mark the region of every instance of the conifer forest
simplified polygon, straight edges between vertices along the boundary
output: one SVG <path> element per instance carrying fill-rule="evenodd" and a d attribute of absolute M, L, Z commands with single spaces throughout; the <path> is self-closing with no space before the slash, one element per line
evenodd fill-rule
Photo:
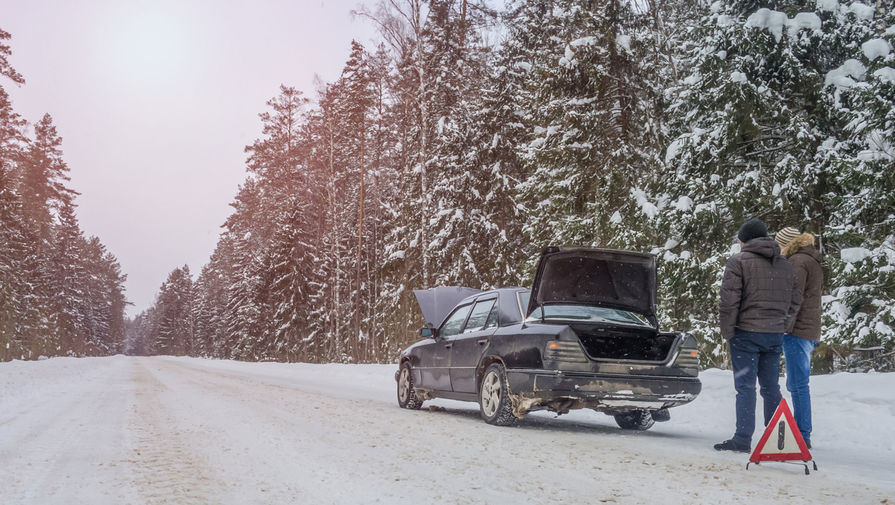
<path fill-rule="evenodd" d="M 773 232 L 789 225 L 814 234 L 824 255 L 825 289 L 822 345 L 815 353 L 815 371 L 895 367 L 895 0 L 600 0 L 513 0 L 504 5 L 478 0 L 385 0 L 360 7 L 355 16 L 379 28 L 379 44 L 352 42 L 340 77 L 309 97 L 285 83 L 258 109 L 262 135 L 245 147 L 246 178 L 237 190 L 214 252 L 199 272 L 177 266 L 161 284 L 154 304 L 131 320 L 125 318 L 124 272 L 100 240 L 80 231 L 61 140 L 49 114 L 33 123 L 18 115 L 0 87 L 0 361 L 60 355 L 171 354 L 255 361 L 391 363 L 400 349 L 416 340 L 423 322 L 411 290 L 448 284 L 481 288 L 530 285 L 540 250 L 546 245 L 586 245 L 650 252 L 659 257 L 659 327 L 689 331 L 697 337 L 704 366 L 726 366 L 726 349 L 718 330 L 718 292 L 726 260 L 735 250 L 735 232 L 746 219 L 761 218 Z M 0 85 L 25 84 L 7 58 L 15 49 L 15 35 L 0 31 Z"/>

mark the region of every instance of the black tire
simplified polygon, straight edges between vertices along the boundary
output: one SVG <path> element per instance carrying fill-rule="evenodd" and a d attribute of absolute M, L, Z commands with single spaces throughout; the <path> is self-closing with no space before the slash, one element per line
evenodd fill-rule
<path fill-rule="evenodd" d="M 512 401 L 509 397 L 504 367 L 498 363 L 492 363 L 485 371 L 479 386 L 479 396 L 480 412 L 483 419 L 489 424 L 501 426 L 508 426 L 514 424 L 516 419 L 513 413 Z"/>
<path fill-rule="evenodd" d="M 645 410 L 637 410 L 613 416 L 620 428 L 630 430 L 644 431 L 650 429 L 655 423 L 650 412 Z"/>
<path fill-rule="evenodd" d="M 412 369 L 410 363 L 406 361 L 401 364 L 398 375 L 397 386 L 397 393 L 398 403 L 401 408 L 419 410 L 424 402 L 418 398 L 414 389 Z"/>

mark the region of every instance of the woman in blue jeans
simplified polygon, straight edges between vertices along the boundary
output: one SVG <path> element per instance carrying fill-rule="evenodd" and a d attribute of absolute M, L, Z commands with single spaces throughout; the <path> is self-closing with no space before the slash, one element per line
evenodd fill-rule
<path fill-rule="evenodd" d="M 795 421 L 807 446 L 811 448 L 812 416 L 809 384 L 811 357 L 814 349 L 818 343 L 821 331 L 821 303 L 823 276 L 821 255 L 814 246 L 815 238 L 811 233 L 800 233 L 796 228 L 788 227 L 777 232 L 775 239 L 780 245 L 783 255 L 787 257 L 792 265 L 802 299 L 802 304 L 793 325 L 783 337 L 783 348 L 786 364 L 786 386 L 792 397 Z"/>

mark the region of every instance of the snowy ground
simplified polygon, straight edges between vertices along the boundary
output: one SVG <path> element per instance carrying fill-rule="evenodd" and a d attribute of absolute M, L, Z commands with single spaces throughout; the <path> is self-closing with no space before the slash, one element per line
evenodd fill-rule
<path fill-rule="evenodd" d="M 476 404 L 447 401 L 426 402 L 423 412 L 402 410 L 395 403 L 394 365 L 363 366 L 247 363 L 180 358 L 135 358 L 121 357 L 0 363 L 0 504 L 300 504 L 503 503 L 738 504 L 793 503 L 864 504 L 895 503 L 895 374 L 842 374 L 812 378 L 816 415 L 813 454 L 820 470 L 807 477 L 799 466 L 770 463 L 744 470 L 747 455 L 715 452 L 711 445 L 730 436 L 733 428 L 733 388 L 730 373 L 714 370 L 702 373 L 703 393 L 693 404 L 672 410 L 672 420 L 640 433 L 619 430 L 609 416 L 581 410 L 558 418 L 546 413 L 531 414 L 516 428 L 491 427 L 479 419 Z"/>

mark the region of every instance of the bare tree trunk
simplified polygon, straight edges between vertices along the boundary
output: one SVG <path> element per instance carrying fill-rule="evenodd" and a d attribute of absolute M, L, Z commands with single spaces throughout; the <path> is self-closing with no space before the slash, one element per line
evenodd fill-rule
<path fill-rule="evenodd" d="M 355 318 L 355 327 L 357 331 L 355 338 L 359 339 L 363 332 L 361 321 L 362 308 L 365 301 L 361 291 L 362 281 L 362 267 L 364 240 L 363 236 L 364 230 L 365 177 L 365 153 L 366 123 L 365 119 L 366 111 L 363 111 L 363 117 L 361 123 L 361 138 L 360 181 L 358 208 L 358 237 L 356 267 L 356 293 L 357 301 L 354 312 Z M 357 342 L 358 356 L 354 356 L 357 361 L 361 358 L 360 350 L 366 346 L 361 340 Z"/>
<path fill-rule="evenodd" d="M 459 43 L 460 50 L 464 49 L 467 30 L 467 0 L 461 0 L 460 17 L 460 26 Z"/>
<path fill-rule="evenodd" d="M 414 26 L 415 38 L 415 67 L 418 77 L 418 94 L 420 141 L 417 161 L 420 168 L 420 180 L 421 200 L 419 244 L 421 255 L 422 269 L 421 273 L 423 286 L 428 286 L 429 278 L 428 252 L 426 246 L 428 234 L 428 219 L 430 199 L 426 169 L 428 158 L 428 134 L 429 114 L 428 110 L 426 72 L 422 44 L 422 26 L 420 18 L 419 3 L 415 2 L 417 7 Z"/>
<path fill-rule="evenodd" d="M 328 194 L 328 213 L 331 219 L 330 226 L 331 231 L 330 236 L 330 261 L 334 261 L 334 269 L 331 290 L 332 309 L 329 315 L 329 335 L 325 335 L 330 341 L 328 360 L 341 355 L 340 337 L 338 329 L 340 318 L 339 312 L 341 284 L 339 255 L 338 250 L 338 221 L 336 217 L 334 169 L 334 129 L 331 121 L 329 127 Z"/>

